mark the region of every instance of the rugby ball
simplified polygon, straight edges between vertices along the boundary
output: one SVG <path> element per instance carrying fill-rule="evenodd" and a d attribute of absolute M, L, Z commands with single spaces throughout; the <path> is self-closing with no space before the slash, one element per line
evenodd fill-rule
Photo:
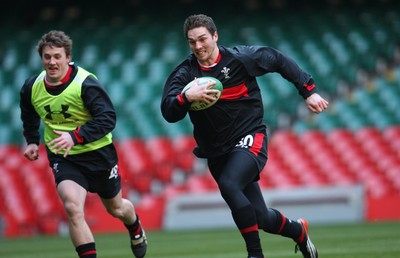
<path fill-rule="evenodd" d="M 217 83 L 210 88 L 211 89 L 215 89 L 219 90 L 219 93 L 215 94 L 215 100 L 208 104 L 200 101 L 193 101 L 191 104 L 190 109 L 196 111 L 203 110 L 208 108 L 215 104 L 219 99 L 221 95 L 223 87 L 222 83 L 217 79 L 213 77 L 206 76 L 204 77 L 197 78 L 189 83 L 183 88 L 182 93 L 183 93 L 189 89 L 194 85 L 199 86 L 207 85 L 210 81 L 214 81 Z M 196 80 L 198 80 L 198 81 L 196 85 Z"/>

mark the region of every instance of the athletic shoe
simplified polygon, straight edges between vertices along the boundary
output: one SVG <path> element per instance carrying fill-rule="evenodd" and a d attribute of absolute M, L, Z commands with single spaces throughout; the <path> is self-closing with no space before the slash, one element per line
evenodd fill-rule
<path fill-rule="evenodd" d="M 142 233 L 137 235 L 132 239 L 131 240 L 131 249 L 133 253 L 136 258 L 142 258 L 145 256 L 147 249 L 147 240 L 145 232 L 142 227 L 141 225 L 140 225 Z"/>
<path fill-rule="evenodd" d="M 302 227 L 305 233 L 305 239 L 303 242 L 299 243 L 296 244 L 295 248 L 295 252 L 296 254 L 299 249 L 305 258 L 318 258 L 318 252 L 316 248 L 312 242 L 308 234 L 308 222 L 304 219 L 301 218 L 296 221 L 302 226 Z"/>

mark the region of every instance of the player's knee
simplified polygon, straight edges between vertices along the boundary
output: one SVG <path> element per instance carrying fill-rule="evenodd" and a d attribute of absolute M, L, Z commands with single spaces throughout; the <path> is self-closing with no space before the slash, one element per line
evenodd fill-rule
<path fill-rule="evenodd" d="M 121 208 L 111 207 L 106 207 L 108 213 L 115 218 L 119 218 L 117 219 L 123 218 L 123 212 Z"/>
<path fill-rule="evenodd" d="M 263 229 L 266 228 L 267 225 L 266 220 L 266 216 L 258 210 L 255 207 L 256 219 L 257 217 L 257 222 L 259 229 Z"/>
<path fill-rule="evenodd" d="M 265 231 L 269 233 L 273 233 L 276 234 L 280 229 L 282 225 L 282 217 L 281 217 L 279 212 L 276 210 L 272 208 L 268 208 L 267 211 L 263 217 L 264 218 L 259 221 L 262 223 L 262 227 L 259 228 L 261 228 Z"/>
<path fill-rule="evenodd" d="M 240 190 L 239 188 L 234 181 L 228 179 L 224 179 L 222 178 L 218 181 L 218 185 L 220 190 L 223 195 L 229 195 L 230 193 L 234 193 L 238 190 Z"/>
<path fill-rule="evenodd" d="M 218 181 L 218 183 L 219 189 L 223 198 L 224 198 L 226 202 L 231 203 L 231 202 L 236 200 L 237 199 L 237 195 L 241 190 L 237 183 L 231 180 L 223 179 L 222 179 Z"/>
<path fill-rule="evenodd" d="M 76 219 L 83 218 L 84 216 L 84 211 L 83 206 L 71 201 L 64 203 L 64 207 L 68 217 L 71 219 Z"/>

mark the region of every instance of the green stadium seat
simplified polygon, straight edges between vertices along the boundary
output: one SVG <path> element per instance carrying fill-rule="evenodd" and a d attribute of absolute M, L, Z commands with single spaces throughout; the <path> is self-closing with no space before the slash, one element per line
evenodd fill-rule
<path fill-rule="evenodd" d="M 175 27 L 181 29 L 181 21 L 174 19 L 170 22 L 174 30 L 165 30 L 164 25 L 150 24 L 148 17 L 128 17 L 129 11 L 119 7 L 118 15 L 109 16 L 105 19 L 98 18 L 102 12 L 91 12 L 81 19 L 72 19 L 65 22 L 60 19 L 53 23 L 58 27 L 67 31 L 74 39 L 74 55 L 78 64 L 95 73 L 109 92 L 115 103 L 120 122 L 126 127 L 136 128 L 131 130 L 123 129 L 120 134 L 126 137 L 131 131 L 135 135 L 139 132 L 131 111 L 125 107 L 128 102 L 137 102 L 143 111 L 138 111 L 140 117 L 150 116 L 155 121 L 145 122 L 151 127 L 160 127 L 160 132 L 175 136 L 179 132 L 191 132 L 191 123 L 186 121 L 175 125 L 165 124 L 159 114 L 159 109 L 147 104 L 160 97 L 165 79 L 175 66 L 190 52 L 186 41 Z M 302 68 L 313 75 L 322 95 L 336 97 L 338 93 L 338 81 L 344 79 L 351 84 L 356 81 L 357 72 L 360 67 L 371 69 L 375 67 L 375 60 L 380 54 L 387 58 L 393 51 L 396 40 L 399 14 L 393 10 L 365 10 L 356 14 L 345 8 L 340 12 L 331 13 L 323 10 L 310 16 L 310 10 L 306 10 L 299 23 L 298 14 L 288 10 L 271 13 L 268 17 L 258 17 L 262 12 L 254 11 L 254 16 L 244 19 L 240 17 L 220 26 L 221 44 L 226 46 L 238 44 L 250 44 L 269 45 L 278 49 L 295 60 Z M 381 83 L 377 87 L 381 87 L 375 99 L 367 99 L 366 103 L 352 102 L 347 105 L 349 115 L 335 111 L 293 124 L 296 131 L 303 131 L 313 128 L 329 131 L 336 126 L 349 126 L 353 128 L 373 124 L 383 127 L 399 121 L 399 87 L 388 87 Z M 34 47 L 38 36 L 45 32 L 45 22 L 41 20 L 29 29 L 19 30 L 1 27 L 5 39 L 0 43 L 4 50 L 0 78 L 2 85 L 21 85 L 24 76 L 39 71 L 40 60 Z M 292 120 L 298 116 L 299 105 L 303 105 L 302 101 L 292 101 L 299 96 L 292 85 L 275 73 L 259 78 L 265 106 L 266 120 L 272 130 L 281 125 L 282 118 L 288 117 Z M 5 117 L 11 108 L 7 98 L 1 115 Z M 370 101 L 376 101 L 381 105 L 372 112 L 366 113 L 369 107 L 375 103 Z M 395 75 L 400 79 L 400 68 Z M 335 105 L 334 98 L 331 102 L 331 109 Z M 287 11 L 291 15 L 281 16 Z M 16 66 L 19 72 L 15 74 Z"/>
<path fill-rule="evenodd" d="M 366 119 L 365 115 L 356 105 L 342 101 L 339 101 L 335 103 L 336 114 L 337 113 L 339 118 L 346 128 L 348 128 L 352 130 L 356 130 L 366 126 L 370 125 L 368 120 Z"/>
<path fill-rule="evenodd" d="M 335 129 L 344 127 L 345 125 L 343 121 L 342 122 L 338 114 L 329 110 L 327 111 L 316 116 L 315 115 L 314 122 L 314 128 L 321 130 L 325 132 L 329 132 Z"/>

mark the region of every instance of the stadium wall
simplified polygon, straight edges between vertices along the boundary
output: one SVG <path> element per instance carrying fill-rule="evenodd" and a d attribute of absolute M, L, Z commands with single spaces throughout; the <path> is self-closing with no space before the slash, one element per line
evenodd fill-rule
<path fill-rule="evenodd" d="M 349 187 L 340 187 L 324 188 L 319 190 L 311 189 L 296 189 L 292 191 L 283 190 L 273 191 L 263 191 L 267 204 L 280 209 L 289 217 L 305 216 L 310 219 L 310 223 L 321 224 L 365 222 L 400 220 L 400 196 L 393 196 L 378 198 L 366 197 L 361 186 L 353 186 Z M 169 230 L 199 228 L 219 228 L 234 227 L 229 211 L 218 193 L 209 193 L 175 196 L 170 199 L 145 197 L 143 202 L 135 207 L 140 215 L 142 222 L 148 230 Z M 124 232 L 126 228 L 117 220 L 111 218 L 102 207 L 93 206 L 92 210 L 87 210 L 88 222 L 95 233 L 117 232 Z M 295 205 L 299 198 L 303 201 L 301 205 Z M 183 207 L 183 213 L 179 212 L 178 206 Z"/>
<path fill-rule="evenodd" d="M 307 214 L 306 216 L 310 216 L 310 212 L 316 212 L 316 216 L 314 216 L 310 219 L 316 223 L 333 223 L 366 222 L 400 220 L 400 196 L 391 196 L 380 198 L 368 198 L 364 196 L 360 200 L 360 188 L 356 187 L 347 189 L 349 198 L 352 195 L 355 199 L 350 198 L 340 204 L 327 205 L 321 203 L 313 205 L 313 199 L 309 199 L 311 205 L 306 205 L 300 208 L 293 206 L 290 208 L 286 207 L 282 207 L 282 211 L 288 212 L 288 216 L 297 216 Z M 168 211 L 167 207 L 177 201 L 173 198 L 168 200 L 162 197 L 154 197 L 148 196 L 143 198 L 142 202 L 136 205 L 136 211 L 141 217 L 142 222 L 146 228 L 151 231 L 177 229 L 199 227 L 204 228 L 233 226 L 230 215 L 219 196 L 219 193 L 210 193 L 211 198 L 207 197 L 208 194 L 202 194 L 195 197 L 185 197 L 194 200 L 213 200 L 207 204 L 203 201 L 199 202 L 200 206 L 205 207 L 213 207 L 213 213 L 207 215 L 207 209 L 197 210 L 197 216 L 190 219 L 191 224 L 189 226 L 187 221 L 177 227 L 176 220 L 171 224 L 171 220 L 175 216 L 179 219 L 183 219 L 179 213 Z M 111 217 L 106 211 L 98 198 L 91 198 L 91 204 L 85 209 L 87 220 L 94 233 L 124 232 L 125 228 L 120 221 Z M 29 236 L 38 234 L 39 232 L 30 230 L 23 225 L 17 224 L 11 215 L 3 214 L 0 211 L 0 236 L 7 237 L 12 237 Z M 51 235 L 58 234 L 62 235 L 67 233 L 65 230 L 65 222 L 56 222 L 50 216 L 43 219 L 48 230 L 39 234 Z M 292 197 L 285 199 L 285 203 L 292 203 L 297 200 L 292 195 L 304 190 L 299 189 L 284 195 Z M 210 219 L 210 215 L 214 214 L 217 210 L 217 219 Z M 275 196 L 266 200 L 273 201 L 277 197 Z M 306 190 L 306 195 L 308 195 L 310 190 Z M 350 193 L 352 188 L 356 192 Z M 329 191 L 325 189 L 321 193 Z M 347 210 L 348 214 L 343 215 Z M 311 191 L 317 194 L 319 192 Z M 215 224 L 216 221 L 221 224 Z M 311 207 L 311 210 L 306 210 Z"/>

